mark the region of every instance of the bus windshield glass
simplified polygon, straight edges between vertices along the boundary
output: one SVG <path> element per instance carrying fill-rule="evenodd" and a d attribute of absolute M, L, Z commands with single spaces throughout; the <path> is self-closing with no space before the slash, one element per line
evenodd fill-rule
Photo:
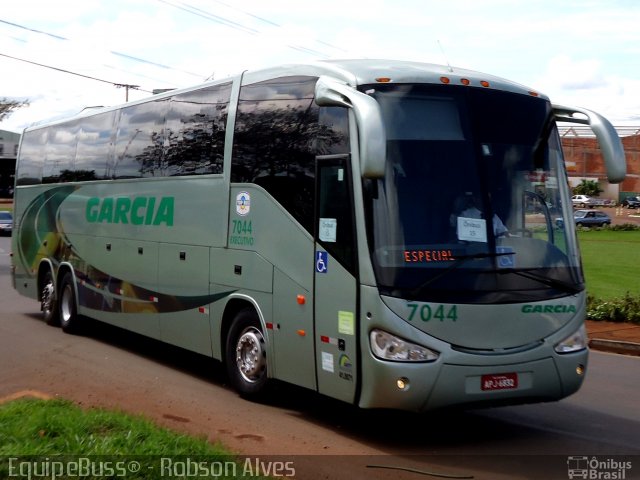
<path fill-rule="evenodd" d="M 415 84 L 363 85 L 362 90 L 376 99 L 381 107 L 387 133 L 387 161 L 384 179 L 365 181 L 369 243 L 379 290 L 384 295 L 415 300 L 449 303 L 505 303 L 541 300 L 574 294 L 584 289 L 584 285 L 572 222 L 572 212 L 560 143 L 550 104 L 546 99 L 484 88 Z"/>

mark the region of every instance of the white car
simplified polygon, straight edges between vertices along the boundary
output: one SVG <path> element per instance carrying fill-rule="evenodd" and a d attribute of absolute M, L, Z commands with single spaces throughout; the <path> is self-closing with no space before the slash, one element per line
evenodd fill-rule
<path fill-rule="evenodd" d="M 10 235 L 12 230 L 13 220 L 11 213 L 6 211 L 0 211 L 0 234 L 5 234 Z"/>
<path fill-rule="evenodd" d="M 594 203 L 590 196 L 584 195 L 575 195 L 573 196 L 572 197 L 572 202 L 574 207 L 576 206 L 582 208 L 591 207 Z"/>

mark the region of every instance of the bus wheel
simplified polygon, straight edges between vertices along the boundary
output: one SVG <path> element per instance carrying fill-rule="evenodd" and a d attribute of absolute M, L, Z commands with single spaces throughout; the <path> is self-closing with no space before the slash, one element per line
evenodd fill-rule
<path fill-rule="evenodd" d="M 259 319 L 253 309 L 246 309 L 239 312 L 234 319 L 227 337 L 226 350 L 226 367 L 229 378 L 233 386 L 242 396 L 251 397 L 256 397 L 263 393 L 267 383 L 267 354 L 264 336 L 260 328 Z"/>
<path fill-rule="evenodd" d="M 73 277 L 71 273 L 67 272 L 61 281 L 59 301 L 59 318 L 62 329 L 65 333 L 74 333 L 78 331 L 79 327 Z"/>
<path fill-rule="evenodd" d="M 59 325 L 59 319 L 56 301 L 55 285 L 51 271 L 47 271 L 44 276 L 40 292 L 41 308 L 44 321 L 49 325 Z"/>

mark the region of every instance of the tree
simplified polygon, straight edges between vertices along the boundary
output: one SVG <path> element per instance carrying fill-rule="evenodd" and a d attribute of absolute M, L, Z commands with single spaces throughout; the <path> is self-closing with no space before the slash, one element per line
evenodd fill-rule
<path fill-rule="evenodd" d="M 0 98 L 0 121 L 4 120 L 4 119 L 10 115 L 13 111 L 25 106 L 29 106 L 29 101 L 27 100 L 20 101 L 12 100 L 2 97 L 4 98 Z"/>
<path fill-rule="evenodd" d="M 599 196 L 600 193 L 604 191 L 600 187 L 597 180 L 589 180 L 583 179 L 580 184 L 576 186 L 573 190 L 573 195 L 585 195 L 595 197 Z"/>

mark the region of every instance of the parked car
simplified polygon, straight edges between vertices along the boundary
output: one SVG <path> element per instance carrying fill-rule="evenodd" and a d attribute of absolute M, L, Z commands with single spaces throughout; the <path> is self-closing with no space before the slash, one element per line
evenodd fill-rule
<path fill-rule="evenodd" d="M 622 206 L 631 209 L 640 208 L 640 196 L 630 196 L 632 197 L 628 197 L 622 202 Z"/>
<path fill-rule="evenodd" d="M 573 196 L 572 197 L 572 202 L 574 207 L 576 206 L 581 208 L 585 208 L 594 204 L 594 200 L 590 197 L 586 195 L 575 195 Z"/>
<path fill-rule="evenodd" d="M 577 226 L 596 226 L 611 225 L 611 218 L 607 213 L 597 210 L 576 210 L 574 213 L 574 221 Z M 555 223 L 560 228 L 564 227 L 563 218 L 556 218 Z"/>
<path fill-rule="evenodd" d="M 6 211 L 0 211 L 0 234 L 11 234 L 13 222 L 13 219 L 11 213 Z"/>

